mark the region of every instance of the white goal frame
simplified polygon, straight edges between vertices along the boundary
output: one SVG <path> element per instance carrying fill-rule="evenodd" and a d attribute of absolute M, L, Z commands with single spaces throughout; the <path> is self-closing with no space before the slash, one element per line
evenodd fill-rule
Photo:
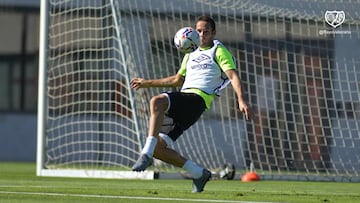
<path fill-rule="evenodd" d="M 104 178 L 135 179 L 155 179 L 158 175 L 153 171 L 147 170 L 143 172 L 139 172 L 115 170 L 100 170 L 78 169 L 58 169 L 46 168 L 44 165 L 45 159 L 44 155 L 45 153 L 46 127 L 47 105 L 46 96 L 47 92 L 46 83 L 47 61 L 48 31 L 48 0 L 41 0 L 40 13 L 40 29 L 39 52 L 39 68 L 38 91 L 39 89 L 38 97 L 37 140 L 36 174 L 39 176 L 62 177 L 98 178 Z M 112 8 L 112 13 L 115 25 L 116 35 L 120 40 L 121 38 L 119 27 L 117 24 L 118 20 L 119 20 L 116 15 L 114 0 L 109 0 Z M 134 121 L 138 139 L 139 141 L 139 152 L 141 149 L 140 131 L 138 125 L 137 116 L 134 117 Z M 120 57 L 123 63 L 126 64 L 123 48 L 120 43 Z M 132 113 L 136 115 L 135 100 L 131 98 Z M 127 68 L 124 68 L 127 76 L 125 81 L 129 85 L 130 83 L 130 77 L 127 72 Z M 129 90 L 130 97 L 133 98 L 132 92 Z"/>

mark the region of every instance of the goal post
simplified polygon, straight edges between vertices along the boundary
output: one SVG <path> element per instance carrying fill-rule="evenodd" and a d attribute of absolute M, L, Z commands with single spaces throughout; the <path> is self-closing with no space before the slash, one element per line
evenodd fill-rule
<path fill-rule="evenodd" d="M 38 84 L 38 104 L 37 111 L 38 109 L 37 118 L 37 165 L 36 174 L 41 176 L 41 172 L 44 167 L 44 163 L 45 153 L 44 148 L 46 136 L 45 131 L 46 125 L 45 127 L 46 121 L 46 108 L 47 110 L 46 101 L 46 67 L 47 59 L 46 55 L 47 51 L 47 41 L 48 19 L 47 15 L 48 9 L 48 1 L 41 1 L 40 10 L 40 16 L 41 16 L 40 20 L 39 41 L 39 64 L 38 79 L 39 77 Z"/>
<path fill-rule="evenodd" d="M 234 164 L 238 178 L 251 164 L 262 179 L 322 180 L 343 181 L 360 181 L 360 72 L 360 45 L 360 16 L 356 9 L 360 6 L 358 2 L 339 3 L 327 1 L 290 1 L 286 5 L 280 2 L 256 0 L 248 1 L 171 0 L 49 1 L 41 0 L 41 20 L 39 70 L 38 137 L 37 175 L 118 178 L 154 178 L 158 172 L 183 172 L 179 169 L 157 160 L 146 173 L 131 172 L 131 167 L 138 158 L 143 142 L 147 136 L 149 113 L 149 101 L 151 97 L 169 89 L 163 88 L 141 89 L 135 92 L 128 86 L 131 77 L 158 78 L 174 75 L 179 68 L 183 55 L 173 46 L 173 36 L 179 28 L 193 25 L 199 15 L 210 15 L 216 21 L 217 37 L 229 49 L 236 59 L 246 98 L 253 112 L 253 118 L 248 122 L 238 110 L 235 96 L 230 85 L 220 97 L 215 99 L 210 109 L 206 111 L 198 122 L 184 133 L 172 147 L 188 158 L 215 172 L 228 163 Z"/>

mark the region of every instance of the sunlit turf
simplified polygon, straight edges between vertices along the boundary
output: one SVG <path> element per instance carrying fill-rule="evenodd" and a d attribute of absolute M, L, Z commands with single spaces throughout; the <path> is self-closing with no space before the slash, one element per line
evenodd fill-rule
<path fill-rule="evenodd" d="M 334 182 L 281 181 L 261 181 L 245 183 L 238 179 L 229 181 L 227 180 L 214 180 L 207 183 L 204 193 L 194 194 L 191 193 L 191 180 L 131 180 L 109 179 L 79 178 L 37 177 L 35 171 L 35 163 L 14 163 L 4 162 L 0 164 L 0 199 L 2 203 L 13 203 L 22 202 L 26 203 L 39 202 L 53 202 L 57 203 L 74 202 L 187 202 L 209 202 L 213 201 L 222 202 L 250 201 L 257 202 L 304 202 L 308 203 L 317 202 L 342 202 L 350 203 L 360 202 L 360 183 Z"/>

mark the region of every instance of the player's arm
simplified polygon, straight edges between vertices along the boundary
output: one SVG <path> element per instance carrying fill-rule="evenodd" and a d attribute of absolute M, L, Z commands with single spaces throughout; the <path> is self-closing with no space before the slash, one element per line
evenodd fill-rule
<path fill-rule="evenodd" d="M 184 57 L 180 68 L 176 74 L 172 76 L 164 78 L 151 80 L 146 80 L 142 78 L 135 78 L 130 81 L 131 88 L 137 89 L 141 88 L 154 87 L 179 87 L 183 85 L 185 79 L 186 71 L 186 65 L 189 55 L 190 54 L 186 54 Z"/>
<path fill-rule="evenodd" d="M 178 87 L 182 85 L 184 81 L 184 77 L 178 73 L 174 75 L 169 77 L 159 79 L 147 80 L 143 78 L 133 78 L 130 82 L 131 88 L 135 89 L 153 87 Z"/>
<path fill-rule="evenodd" d="M 238 102 L 239 108 L 239 110 L 245 114 L 245 117 L 248 121 L 250 115 L 250 111 L 247 104 L 244 99 L 243 94 L 242 84 L 240 78 L 237 73 L 236 70 L 236 66 L 231 54 L 225 47 L 221 46 L 219 46 L 217 50 L 215 55 L 217 63 L 218 63 L 221 68 L 225 73 L 229 79 L 236 94 Z"/>
<path fill-rule="evenodd" d="M 243 91 L 241 82 L 240 78 L 237 73 L 234 69 L 229 69 L 231 70 L 227 70 L 225 73 L 231 82 L 233 88 L 236 94 L 240 111 L 244 113 L 245 115 L 246 120 L 248 120 L 250 115 L 250 110 L 248 106 L 243 97 Z"/>

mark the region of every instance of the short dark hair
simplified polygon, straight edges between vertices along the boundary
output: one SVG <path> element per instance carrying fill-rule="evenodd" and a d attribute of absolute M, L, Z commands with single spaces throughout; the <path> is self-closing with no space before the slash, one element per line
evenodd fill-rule
<path fill-rule="evenodd" d="M 196 23 L 200 21 L 204 21 L 210 24 L 210 25 L 214 32 L 216 29 L 215 22 L 211 17 L 207 16 L 201 16 L 197 19 Z"/>

